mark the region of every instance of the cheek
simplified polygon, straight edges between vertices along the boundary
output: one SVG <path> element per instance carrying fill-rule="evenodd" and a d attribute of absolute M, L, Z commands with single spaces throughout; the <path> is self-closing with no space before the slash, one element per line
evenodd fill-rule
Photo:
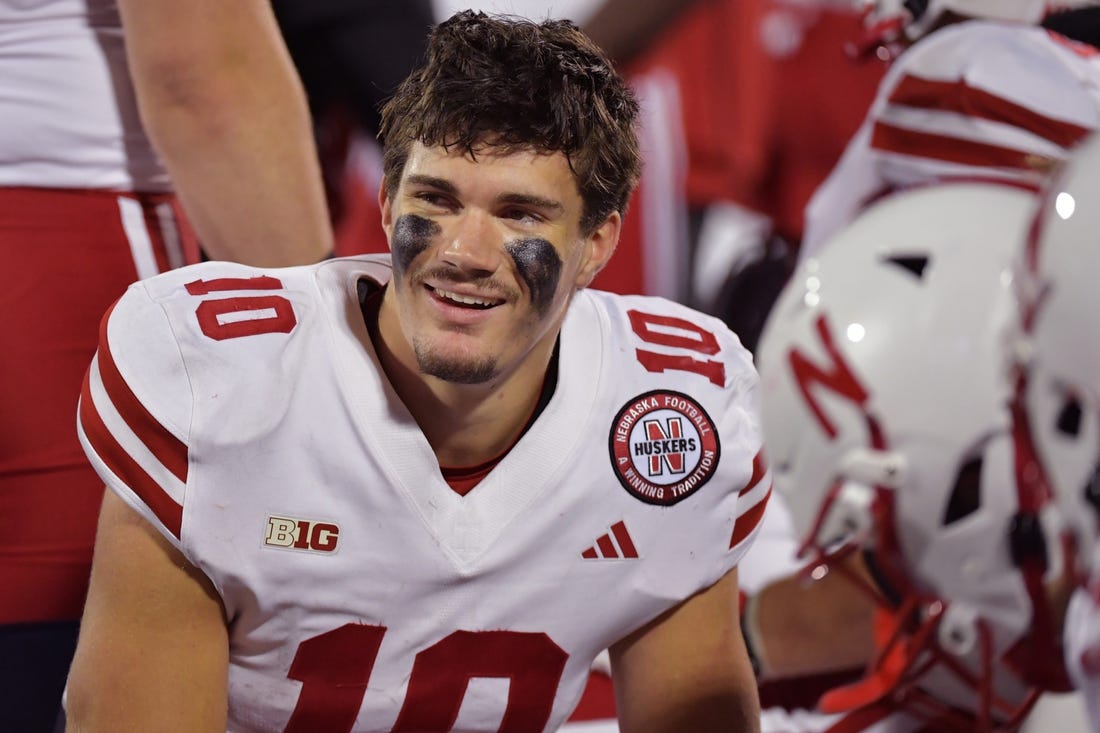
<path fill-rule="evenodd" d="M 399 278 L 405 273 L 413 260 L 430 246 L 431 240 L 441 234 L 441 227 L 436 223 L 424 218 L 410 214 L 400 216 L 394 225 L 393 238 L 391 244 L 392 257 L 395 273 Z"/>
<path fill-rule="evenodd" d="M 533 306 L 540 315 L 545 315 L 551 306 L 561 278 L 563 264 L 559 255 L 551 243 L 541 238 L 534 238 L 510 242 L 505 248 L 515 263 L 520 277 L 527 286 L 532 298 Z"/>

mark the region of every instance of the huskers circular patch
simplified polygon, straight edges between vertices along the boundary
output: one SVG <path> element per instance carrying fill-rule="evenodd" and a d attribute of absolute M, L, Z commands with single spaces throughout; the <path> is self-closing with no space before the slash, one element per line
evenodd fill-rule
<path fill-rule="evenodd" d="M 655 391 L 638 396 L 629 402 L 619 411 L 612 424 L 609 442 L 612 465 L 621 484 L 630 493 L 642 501 L 651 504 L 669 506 L 681 501 L 697 491 L 711 478 L 718 464 L 720 447 L 714 422 L 698 403 L 684 394 L 667 391 Z"/>

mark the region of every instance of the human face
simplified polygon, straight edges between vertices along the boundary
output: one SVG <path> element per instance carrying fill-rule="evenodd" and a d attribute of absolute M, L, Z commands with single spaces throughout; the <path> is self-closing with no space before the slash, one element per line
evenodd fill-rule
<path fill-rule="evenodd" d="M 382 214 L 394 261 L 393 302 L 409 353 L 420 373 L 458 384 L 489 384 L 522 367 L 534 351 L 547 359 L 573 291 L 588 284 L 611 254 L 618 234 L 618 213 L 589 235 L 582 235 L 580 225 L 583 203 L 566 157 L 562 153 L 544 154 L 525 149 L 502 155 L 488 147 L 478 151 L 475 159 L 461 151 L 415 143 L 411 149 L 397 191 L 381 193 Z M 401 344 L 389 344 L 402 359 Z M 531 367 L 541 376 L 545 363 Z"/>

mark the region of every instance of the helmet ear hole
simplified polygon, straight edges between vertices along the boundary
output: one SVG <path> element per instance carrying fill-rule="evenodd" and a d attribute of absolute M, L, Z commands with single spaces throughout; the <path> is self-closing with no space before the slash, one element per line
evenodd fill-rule
<path fill-rule="evenodd" d="M 948 526 L 976 512 L 981 507 L 981 484 L 982 458 L 975 458 L 964 464 L 957 475 L 955 484 L 949 496 L 943 519 L 943 525 Z"/>
<path fill-rule="evenodd" d="M 904 6 L 909 12 L 914 20 L 921 18 L 928 9 L 929 0 L 905 0 Z"/>
<path fill-rule="evenodd" d="M 1056 427 L 1059 433 L 1068 437 L 1077 437 L 1080 432 L 1083 414 L 1081 402 L 1074 397 L 1068 396 L 1059 413 L 1056 422 Z"/>
<path fill-rule="evenodd" d="M 910 256 L 898 255 L 886 258 L 885 261 L 889 263 L 900 267 L 914 274 L 918 279 L 922 279 L 930 258 L 925 255 L 912 255 Z"/>
<path fill-rule="evenodd" d="M 1083 496 L 1086 503 L 1091 506 L 1098 516 L 1100 516 L 1100 465 L 1098 465 L 1083 490 Z"/>

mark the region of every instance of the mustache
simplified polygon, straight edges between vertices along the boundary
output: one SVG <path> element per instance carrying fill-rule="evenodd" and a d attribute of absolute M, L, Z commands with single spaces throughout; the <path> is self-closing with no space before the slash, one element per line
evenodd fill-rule
<path fill-rule="evenodd" d="M 457 267 L 445 263 L 432 266 L 416 273 L 412 279 L 413 285 L 423 285 L 431 280 L 460 284 L 467 284 L 472 285 L 482 292 L 495 295 L 505 299 L 512 300 L 518 298 L 519 294 L 516 290 L 501 282 L 491 275 L 473 275 Z"/>

